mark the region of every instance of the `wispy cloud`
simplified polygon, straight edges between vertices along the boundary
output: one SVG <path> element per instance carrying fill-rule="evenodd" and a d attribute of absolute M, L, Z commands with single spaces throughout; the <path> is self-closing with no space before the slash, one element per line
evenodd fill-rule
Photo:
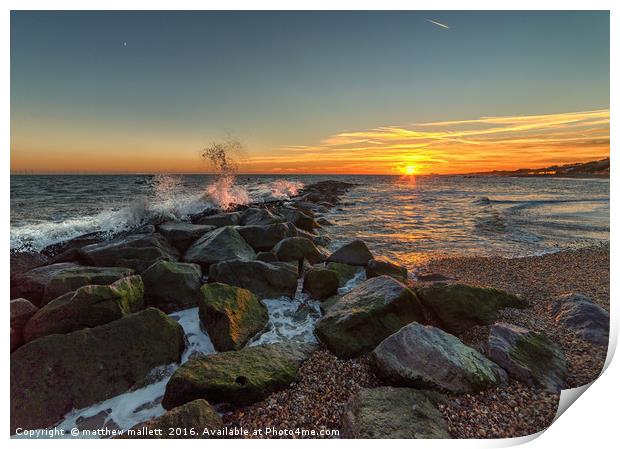
<path fill-rule="evenodd" d="M 446 29 L 450 29 L 448 28 L 450 27 L 442 23 L 435 21 L 431 19 L 426 18 L 425 20 L 433 24 Z"/>
<path fill-rule="evenodd" d="M 564 163 L 584 161 L 609 156 L 609 110 L 599 110 L 539 115 L 484 117 L 475 119 L 417 123 L 407 126 L 383 126 L 366 130 L 342 132 L 325 138 L 316 145 L 282 147 L 273 154 L 253 157 L 246 161 L 246 169 L 269 170 L 269 166 L 296 168 L 300 171 L 329 172 L 397 173 L 408 165 L 415 165 L 420 173 L 460 173 L 484 170 L 507 169 L 542 166 L 552 163 Z"/>

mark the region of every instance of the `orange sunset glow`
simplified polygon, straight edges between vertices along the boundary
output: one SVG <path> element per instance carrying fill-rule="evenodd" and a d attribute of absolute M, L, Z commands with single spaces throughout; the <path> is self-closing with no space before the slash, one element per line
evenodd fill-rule
<path fill-rule="evenodd" d="M 256 145 L 244 141 L 245 150 L 239 161 L 239 171 L 245 173 L 340 173 L 363 174 L 448 174 L 541 167 L 556 164 L 583 162 L 609 156 L 609 109 L 540 115 L 490 117 L 399 125 L 380 126 L 366 130 L 350 130 L 326 137 L 317 143 L 306 145 L 287 145 L 273 148 L 264 143 Z M 12 139 L 11 171 L 54 172 L 133 172 L 202 173 L 208 169 L 200 158 L 199 151 L 205 143 L 197 139 L 160 138 L 112 136 L 90 139 L 78 132 L 74 135 L 45 134 Z"/>

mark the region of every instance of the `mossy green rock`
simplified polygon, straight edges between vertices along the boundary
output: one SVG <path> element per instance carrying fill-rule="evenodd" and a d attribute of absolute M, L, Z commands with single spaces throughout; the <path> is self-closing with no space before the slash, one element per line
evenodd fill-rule
<path fill-rule="evenodd" d="M 184 256 L 185 262 L 196 263 L 205 267 L 222 261 L 237 260 L 250 260 L 254 259 L 256 255 L 253 249 L 243 238 L 233 226 L 225 226 L 205 234 L 193 244 L 189 247 Z"/>
<path fill-rule="evenodd" d="M 449 332 L 457 334 L 461 333 L 475 325 L 482 325 L 494 322 L 500 309 L 511 307 L 519 308 L 526 307 L 527 303 L 516 296 L 503 291 L 492 288 L 483 288 L 460 284 L 444 284 L 429 286 L 415 289 L 423 305 L 430 310 L 437 320 L 441 328 Z"/>
<path fill-rule="evenodd" d="M 298 276 L 297 267 L 282 262 L 274 263 L 268 263 L 255 260 L 249 261 L 233 260 L 218 263 L 210 266 L 209 271 L 209 278 L 211 281 L 223 283 L 236 286 L 247 289 L 262 298 L 277 298 L 283 296 L 293 297 L 297 288 L 297 282 Z"/>
<path fill-rule="evenodd" d="M 408 388 L 378 387 L 380 388 L 362 388 L 351 397 L 345 407 L 341 432 L 343 438 L 352 438 L 375 439 L 379 438 L 392 439 L 431 439 L 450 438 L 447 424 L 437 406 L 442 399 L 440 394 L 433 392 Z"/>
<path fill-rule="evenodd" d="M 178 438 L 182 439 L 203 438 L 207 438 L 211 435 L 204 435 L 205 429 L 212 434 L 223 428 L 223 422 L 221 417 L 205 399 L 197 399 L 168 411 L 162 416 L 134 426 L 131 431 L 124 435 L 123 438 L 140 438 L 163 439 Z"/>
<path fill-rule="evenodd" d="M 306 260 L 312 264 L 322 263 L 326 257 L 316 246 L 312 241 L 306 238 L 297 236 L 298 237 L 289 237 L 282 240 L 273 248 L 273 252 L 277 255 L 278 260 L 287 262 L 292 261 Z"/>
<path fill-rule="evenodd" d="M 198 301 L 200 297 L 200 292 L 202 272 L 200 266 L 195 264 L 166 261 L 161 260 L 155 263 L 142 273 L 145 291 L 145 301 L 148 306 L 156 307 L 168 313 L 198 306 Z"/>
<path fill-rule="evenodd" d="M 388 276 L 380 276 L 366 281 L 355 288 L 326 310 L 325 314 L 316 324 L 315 332 L 320 341 L 331 351 L 339 357 L 348 358 L 355 357 L 373 350 L 381 341 L 405 325 L 414 321 L 424 321 L 424 315 L 422 307 L 414 292 L 401 283 Z"/>
<path fill-rule="evenodd" d="M 48 303 L 33 315 L 24 328 L 24 338 L 26 342 L 52 334 L 64 334 L 86 328 L 102 325 L 121 318 L 126 315 L 136 312 L 143 308 L 144 304 L 143 298 L 144 288 L 141 277 L 137 275 L 121 279 L 110 285 L 88 285 L 66 294 Z"/>
<path fill-rule="evenodd" d="M 378 376 L 391 385 L 421 388 L 432 388 L 457 393 L 477 392 L 505 382 L 507 378 L 506 372 L 500 367 L 475 350 L 463 344 L 458 338 L 432 326 L 425 326 L 418 323 L 411 323 L 381 342 L 372 353 L 371 361 Z"/>
<path fill-rule="evenodd" d="M 334 271 L 318 267 L 314 267 L 305 272 L 303 284 L 303 291 L 307 292 L 312 298 L 319 300 L 324 300 L 338 293 L 339 280 L 337 275 Z"/>
<path fill-rule="evenodd" d="M 520 327 L 506 323 L 497 323 L 491 327 L 488 344 L 488 357 L 506 370 L 511 377 L 533 386 L 542 386 L 551 391 L 558 392 L 566 387 L 567 363 L 561 348 L 542 334 Z"/>
<path fill-rule="evenodd" d="M 345 286 L 347 282 L 355 277 L 359 273 L 364 269 L 362 267 L 350 265 L 342 263 L 334 262 L 329 262 L 326 266 L 326 268 L 336 273 L 338 277 L 339 281 L 339 287 Z"/>
<path fill-rule="evenodd" d="M 406 268 L 385 260 L 373 259 L 369 261 L 365 271 L 367 278 L 370 278 L 383 275 L 389 276 L 401 282 L 406 283 L 408 276 L 407 270 Z"/>
<path fill-rule="evenodd" d="M 153 368 L 173 363 L 179 363 L 185 347 L 183 330 L 179 324 L 157 309 L 150 308 L 104 325 L 65 334 L 50 335 L 33 341 L 19 348 L 11 354 L 10 367 L 10 384 L 11 432 L 18 427 L 29 429 L 46 428 L 53 425 L 72 409 L 85 407 L 123 393 L 135 385 L 143 383 Z"/>
<path fill-rule="evenodd" d="M 299 366 L 315 350 L 315 346 L 301 343 L 279 343 L 244 348 L 239 351 L 229 351 L 190 359 L 176 371 L 168 382 L 162 404 L 167 410 L 202 397 L 213 404 L 220 403 L 228 403 L 234 405 L 244 405 L 259 401 L 276 391 L 287 387 L 297 379 Z"/>
<path fill-rule="evenodd" d="M 252 293 L 248 290 L 241 288 L 220 283 L 211 283 L 203 285 L 200 291 L 201 295 L 199 302 L 199 318 L 207 331 L 216 350 L 220 351 L 239 350 L 253 337 L 264 329 L 268 322 L 268 312 L 266 306 Z"/>

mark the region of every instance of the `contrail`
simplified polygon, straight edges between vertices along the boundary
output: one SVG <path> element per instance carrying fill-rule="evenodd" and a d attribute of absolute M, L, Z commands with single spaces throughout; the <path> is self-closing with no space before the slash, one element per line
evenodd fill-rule
<path fill-rule="evenodd" d="M 444 28 L 449 29 L 449 26 L 446 25 L 433 20 L 427 18 L 425 20 L 431 23 Z"/>

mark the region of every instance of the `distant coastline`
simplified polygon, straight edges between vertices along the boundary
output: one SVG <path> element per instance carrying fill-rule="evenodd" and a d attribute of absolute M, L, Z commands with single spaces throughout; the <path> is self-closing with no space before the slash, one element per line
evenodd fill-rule
<path fill-rule="evenodd" d="M 547 177 L 580 178 L 609 178 L 610 170 L 610 157 L 604 159 L 582 163 L 569 164 L 563 165 L 557 165 L 533 169 L 529 168 L 525 168 L 512 171 L 496 171 L 469 173 L 464 176 L 487 176 L 510 177 Z"/>

